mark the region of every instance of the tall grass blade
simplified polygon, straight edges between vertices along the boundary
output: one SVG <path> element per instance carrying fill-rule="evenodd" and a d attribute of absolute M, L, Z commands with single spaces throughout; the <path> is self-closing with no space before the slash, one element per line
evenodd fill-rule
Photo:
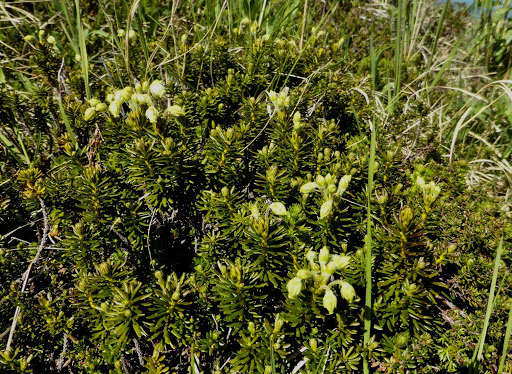
<path fill-rule="evenodd" d="M 376 121 L 372 121 L 375 123 L 370 123 L 371 128 L 370 153 L 368 171 L 367 194 L 367 230 L 365 244 L 366 248 L 365 259 L 365 299 L 364 322 L 364 344 L 366 348 L 370 340 L 371 330 L 372 286 L 372 234 L 371 199 L 373 187 L 373 182 L 375 170 L 376 140 Z M 370 42 L 370 56 L 372 89 L 375 89 L 376 76 L 377 58 L 373 42 L 373 38 L 371 35 Z M 363 370 L 365 374 L 369 374 L 369 356 L 363 362 Z"/>
<path fill-rule="evenodd" d="M 302 50 L 303 46 L 304 34 L 306 25 L 307 15 L 308 4 L 308 0 L 305 0 L 304 5 L 303 12 L 303 16 L 301 30 L 301 35 L 299 45 L 299 50 L 303 51 Z"/>
<path fill-rule="evenodd" d="M 405 6 L 405 0 L 398 0 L 398 12 L 396 20 L 396 24 L 395 55 L 394 65 L 395 73 L 395 85 L 394 89 L 395 97 L 395 102 L 398 97 L 400 92 L 401 80 L 402 40 L 403 33 L 404 27 L 403 22 Z"/>
<path fill-rule="evenodd" d="M 432 60 L 436 53 L 440 34 L 443 26 L 446 15 L 447 10 L 451 3 L 451 0 L 447 0 L 444 5 L 440 20 L 439 21 L 437 26 L 435 35 L 431 50 L 431 54 L 427 66 L 429 70 L 431 68 Z"/>
<path fill-rule="evenodd" d="M 78 147 L 78 144 L 76 138 L 76 136 L 72 128 L 68 118 L 67 116 L 60 96 L 57 97 L 57 98 L 59 106 L 59 110 L 63 121 L 65 125 L 66 129 L 67 132 L 75 149 L 79 148 Z"/>
<path fill-rule="evenodd" d="M 276 374 L 275 355 L 274 350 L 274 346 L 273 339 L 271 336 L 270 341 L 270 354 L 271 372 L 272 374 Z"/>
<path fill-rule="evenodd" d="M 511 304 L 510 308 L 507 325 L 504 340 L 502 354 L 500 361 L 498 370 L 498 374 L 502 373 L 504 369 L 505 363 L 506 358 L 508 354 L 510 339 L 512 331 L 512 306 Z"/>
<path fill-rule="evenodd" d="M 476 367 L 477 361 L 481 361 L 483 354 L 483 350 L 487 333 L 490 318 L 494 308 L 494 302 L 496 285 L 499 268 L 501 257 L 503 250 L 503 236 L 502 236 L 499 243 L 495 259 L 493 272 L 486 312 L 483 327 L 479 339 L 477 346 L 475 349 L 472 359 L 472 363 L 471 372 L 473 373 Z"/>
<path fill-rule="evenodd" d="M 76 16 L 77 27 L 79 43 L 79 47 L 81 60 L 82 73 L 84 82 L 86 96 L 87 100 L 91 98 L 89 83 L 88 62 L 87 50 L 86 49 L 85 37 L 82 24 L 79 0 L 75 0 Z"/>

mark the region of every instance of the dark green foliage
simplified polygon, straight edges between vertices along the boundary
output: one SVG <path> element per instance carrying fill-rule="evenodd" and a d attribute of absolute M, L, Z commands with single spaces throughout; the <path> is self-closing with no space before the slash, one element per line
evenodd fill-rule
<path fill-rule="evenodd" d="M 392 133 L 379 138 L 373 205 L 373 333 L 369 346 L 363 346 L 364 268 L 369 134 L 368 121 L 375 117 L 375 103 L 364 95 L 370 91 L 363 29 L 369 26 L 362 16 L 337 29 L 342 20 L 365 11 L 354 2 L 342 1 L 338 13 L 314 3 L 306 21 L 326 27 L 307 30 L 300 50 L 298 37 L 303 2 L 262 12 L 262 26 L 258 26 L 260 2 L 240 2 L 234 17 L 218 6 L 197 10 L 191 2 L 184 2 L 174 15 L 177 35 L 170 36 L 155 19 L 170 15 L 171 2 L 141 1 L 132 24 L 138 35 L 129 42 L 129 52 L 108 54 L 126 41 L 116 33 L 127 17 L 130 8 L 97 1 L 85 1 L 82 11 L 91 28 L 88 43 L 93 99 L 86 101 L 83 78 L 73 42 L 62 38 L 53 46 L 42 37 L 34 38 L 29 72 L 35 79 L 7 74 L 8 84 L 0 83 L 0 284 L 0 344 L 5 345 L 16 306 L 22 309 L 11 348 L 0 356 L 1 372 L 60 372 L 66 366 L 73 372 L 222 373 L 290 373 L 296 368 L 304 373 L 358 373 L 365 358 L 375 370 L 400 373 L 462 372 L 473 350 L 464 343 L 478 333 L 490 277 L 494 231 L 511 229 L 492 199 L 468 190 L 464 180 L 467 164 L 444 165 L 435 149 L 413 159 L 401 151 L 404 140 Z M 510 273 L 504 270 L 483 369 L 489 372 L 498 358 L 510 292 Z M 424 104 L 398 102 L 385 131 L 395 131 L 427 115 Z M 49 238 L 30 274 L 25 292 L 21 292 L 21 279 L 43 238 L 45 210 Z M 179 57 L 150 71 L 149 54 L 161 47 L 175 51 Z M 391 74 L 390 56 L 385 55 L 377 68 L 383 76 Z M 391 43 L 383 24 L 377 24 L 378 43 Z M 271 20 L 279 15 L 289 28 L 281 30 Z M 160 79 L 165 87 L 148 88 L 152 78 Z M 113 34 L 98 30 L 106 22 Z M 503 254 L 504 262 L 510 266 L 510 253 Z M 157 61 L 169 58 L 157 52 Z M 62 97 L 62 112 L 55 96 Z M 215 32 L 209 29 L 219 17 Z M 61 1 L 53 4 L 62 13 Z"/>

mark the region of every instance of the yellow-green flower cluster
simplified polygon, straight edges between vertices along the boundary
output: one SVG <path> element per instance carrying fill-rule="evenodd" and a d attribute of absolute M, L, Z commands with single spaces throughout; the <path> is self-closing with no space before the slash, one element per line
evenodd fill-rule
<path fill-rule="evenodd" d="M 277 111 L 281 111 L 289 106 L 290 102 L 290 98 L 288 94 L 289 92 L 289 88 L 285 87 L 278 93 L 274 91 L 270 91 L 268 94 L 269 99 Z"/>
<path fill-rule="evenodd" d="M 89 107 L 85 110 L 84 115 L 84 120 L 88 121 L 94 118 L 96 114 L 102 112 L 106 111 L 107 107 L 107 105 L 96 98 L 91 98 L 93 99 L 88 100 Z"/>
<path fill-rule="evenodd" d="M 295 277 L 290 280 L 287 285 L 288 294 L 289 298 L 296 298 L 301 292 L 303 288 L 303 283 L 310 279 L 313 280 L 313 292 L 318 294 L 324 291 L 323 305 L 328 311 L 330 315 L 337 306 L 337 298 L 332 289 L 336 286 L 338 286 L 342 297 L 350 303 L 356 295 L 353 286 L 349 283 L 341 279 L 330 281 L 334 273 L 347 268 L 351 262 L 351 257 L 346 255 L 331 255 L 327 247 L 324 246 L 318 253 L 314 251 L 309 251 L 306 255 L 309 267 L 298 270 Z"/>
<path fill-rule="evenodd" d="M 332 212 L 334 201 L 337 198 L 341 197 L 346 190 L 351 179 L 351 175 L 344 175 L 338 182 L 336 177 L 328 173 L 326 176 L 318 175 L 314 181 L 308 182 L 301 186 L 300 191 L 304 196 L 306 198 L 311 193 L 318 191 L 322 193 L 323 202 L 320 207 L 319 215 L 321 219 L 328 217 Z"/>
<path fill-rule="evenodd" d="M 166 92 L 165 86 L 160 80 L 156 80 L 151 83 L 145 81 L 141 83 L 137 82 L 134 87 L 128 86 L 110 93 L 107 95 L 106 100 L 108 104 L 108 112 L 115 118 L 119 118 L 123 104 L 127 104 L 130 111 L 145 109 L 145 116 L 151 123 L 155 124 L 160 116 L 160 110 L 157 108 L 158 104 L 157 100 L 163 98 Z M 176 117 L 183 116 L 186 112 L 178 105 L 171 105 L 165 112 Z M 99 108 L 95 107 L 93 110 L 87 109 L 85 115 L 86 119 L 91 119 Z"/>
<path fill-rule="evenodd" d="M 128 38 L 131 40 L 135 39 L 137 35 L 137 33 L 132 29 L 131 28 L 128 32 Z M 118 37 L 122 38 L 126 36 L 126 31 L 123 29 L 119 29 L 117 33 Z"/>
<path fill-rule="evenodd" d="M 441 190 L 439 186 L 433 181 L 426 183 L 424 179 L 420 175 L 416 179 L 416 186 L 421 190 L 423 197 L 424 206 L 427 213 L 430 211 L 432 205 L 435 201 L 439 195 Z"/>

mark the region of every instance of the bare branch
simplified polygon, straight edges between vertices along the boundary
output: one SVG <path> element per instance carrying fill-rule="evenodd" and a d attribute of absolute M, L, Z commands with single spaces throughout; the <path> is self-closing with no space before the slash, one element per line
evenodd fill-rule
<path fill-rule="evenodd" d="M 49 231 L 49 226 L 45 203 L 44 202 L 40 197 L 39 201 L 41 206 L 43 216 L 44 224 L 43 235 L 36 254 L 30 263 L 28 267 L 23 276 L 23 281 L 21 291 L 21 293 L 24 293 L 30 274 L 31 270 L 33 266 L 38 260 L 47 240 Z M 6 347 L 6 351 L 9 351 L 12 341 L 13 337 L 16 327 L 18 318 L 21 310 L 19 306 L 17 306 L 14 314 L 12 324 L 10 330 L 8 339 Z"/>

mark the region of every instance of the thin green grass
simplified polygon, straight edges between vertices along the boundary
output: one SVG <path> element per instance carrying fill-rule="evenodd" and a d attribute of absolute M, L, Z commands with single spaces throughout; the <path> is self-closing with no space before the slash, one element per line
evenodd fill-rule
<path fill-rule="evenodd" d="M 494 304 L 496 284 L 498 275 L 501 258 L 503 251 L 503 236 L 502 236 L 498 245 L 494 265 L 492 279 L 489 294 L 486 312 L 484 322 L 480 336 L 476 347 L 473 354 L 470 373 L 474 373 L 478 365 L 478 362 L 482 360 L 484 347 L 490 320 L 491 315 L 494 309 Z"/>
<path fill-rule="evenodd" d="M 508 319 L 506 329 L 503 345 L 502 353 L 500 361 L 498 370 L 498 374 L 503 373 L 503 372 L 505 365 L 505 361 L 508 354 L 509 347 L 511 334 L 512 334 L 512 300 L 510 300 L 510 307 Z"/>
<path fill-rule="evenodd" d="M 365 241 L 366 250 L 364 258 L 365 260 L 365 299 L 364 322 L 364 330 L 363 343 L 366 348 L 370 341 L 371 332 L 372 304 L 372 227 L 371 198 L 373 189 L 375 168 L 376 146 L 376 138 L 377 134 L 376 121 L 374 120 L 370 125 L 371 136 L 370 145 L 370 153 L 368 170 L 367 191 L 367 231 Z M 376 77 L 377 58 L 373 42 L 373 36 L 370 39 L 370 52 L 371 70 L 372 88 L 375 89 Z M 363 370 L 365 374 L 369 373 L 369 356 L 363 362 Z"/>
<path fill-rule="evenodd" d="M 432 67 L 433 58 L 436 54 L 440 35 L 444 25 L 444 22 L 446 18 L 446 14 L 448 9 L 451 4 L 451 0 L 447 0 L 444 5 L 440 20 L 439 21 L 436 30 L 434 38 L 431 49 L 431 53 L 428 62 L 427 67 L 430 71 L 431 65 Z"/>
<path fill-rule="evenodd" d="M 89 69 L 88 58 L 85 39 L 86 39 L 84 32 L 81 18 L 81 14 L 79 0 L 75 0 L 76 16 L 76 23 L 78 39 L 78 43 L 80 52 L 82 73 L 85 88 L 86 98 L 89 99 L 91 98 L 91 93 L 89 83 Z"/>

